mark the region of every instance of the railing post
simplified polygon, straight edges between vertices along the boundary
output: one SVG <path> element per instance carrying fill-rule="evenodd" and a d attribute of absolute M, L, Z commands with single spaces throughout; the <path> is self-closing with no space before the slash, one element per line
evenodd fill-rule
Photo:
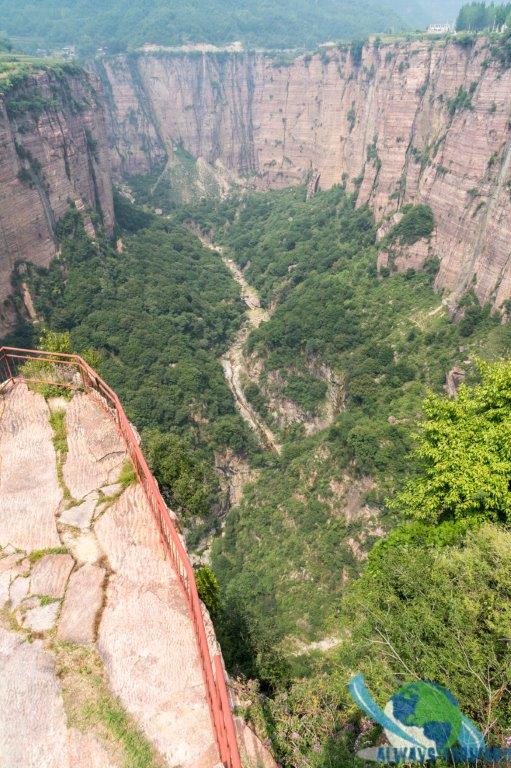
<path fill-rule="evenodd" d="M 235 729 L 234 720 L 229 702 L 222 659 L 219 653 L 214 658 L 215 674 L 222 712 L 223 722 L 225 729 L 228 748 L 228 768 L 242 768 Z"/>
<path fill-rule="evenodd" d="M 13 377 L 7 353 L 2 348 L 1 353 L 1 362 L 3 363 L 5 370 L 7 374 L 7 379 L 11 381 L 13 381 Z"/>

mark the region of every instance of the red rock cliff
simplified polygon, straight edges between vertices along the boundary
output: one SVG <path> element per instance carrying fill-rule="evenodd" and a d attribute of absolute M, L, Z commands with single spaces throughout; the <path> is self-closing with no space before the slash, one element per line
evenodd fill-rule
<path fill-rule="evenodd" d="M 456 42 L 409 42 L 365 48 L 358 66 L 348 51 L 331 50 L 321 55 L 300 57 L 287 66 L 278 66 L 264 55 L 226 56 L 179 56 L 149 55 L 131 59 L 121 58 L 105 67 L 110 97 L 110 133 L 116 170 L 144 171 L 174 143 L 211 163 L 218 159 L 240 175 L 254 175 L 258 187 L 281 187 L 318 179 L 322 188 L 345 182 L 349 190 L 359 189 L 359 203 L 369 203 L 381 220 L 408 202 L 426 202 L 432 207 L 437 227 L 431 250 L 442 260 L 437 285 L 458 295 L 473 286 L 480 298 L 498 306 L 511 295 L 511 70 L 501 70 L 484 41 L 468 48 Z"/>
<path fill-rule="evenodd" d="M 27 260 L 39 265 L 47 265 L 56 253 L 55 226 L 72 204 L 92 209 L 100 213 L 106 232 L 113 233 L 113 207 L 110 165 L 102 100 L 97 90 L 98 84 L 95 79 L 78 70 L 69 74 L 49 69 L 26 78 L 0 98 L 0 333 L 8 330 L 13 320 L 13 311 L 7 299 L 11 291 L 11 275 L 16 263 Z"/>

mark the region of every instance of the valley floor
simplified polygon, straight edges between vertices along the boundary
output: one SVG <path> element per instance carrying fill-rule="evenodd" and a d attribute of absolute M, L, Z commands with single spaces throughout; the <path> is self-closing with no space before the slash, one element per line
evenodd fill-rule
<path fill-rule="evenodd" d="M 246 321 L 222 359 L 222 364 L 227 382 L 239 412 L 247 423 L 256 433 L 265 447 L 280 454 L 283 449 L 275 435 L 248 400 L 244 392 L 242 380 L 250 378 L 243 351 L 245 343 L 252 329 L 258 328 L 261 323 L 267 322 L 270 316 L 269 312 L 262 307 L 257 292 L 246 280 L 241 270 L 233 260 L 224 255 L 223 248 L 212 244 L 204 238 L 201 239 L 202 244 L 219 253 L 223 261 L 240 287 L 242 298 L 247 308 L 245 315 Z"/>

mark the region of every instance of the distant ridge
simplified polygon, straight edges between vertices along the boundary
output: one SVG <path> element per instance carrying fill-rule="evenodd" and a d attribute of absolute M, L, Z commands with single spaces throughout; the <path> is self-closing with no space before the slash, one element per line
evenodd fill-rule
<path fill-rule="evenodd" d="M 113 53 L 148 43 L 160 45 L 178 45 L 201 42 L 223 45 L 237 39 L 247 46 L 277 49 L 293 47 L 312 48 L 326 40 L 342 40 L 365 37 L 372 33 L 422 28 L 433 22 L 454 20 L 459 6 L 458 0 L 428 3 L 423 0 L 386 0 L 284 0 L 277 4 L 264 0 L 238 0 L 206 0 L 194 3 L 178 0 L 170 4 L 164 0 L 157 0 L 134 3 L 127 0 L 105 0 L 100 6 L 93 0 L 41 0 L 36 4 L 28 0 L 0 0 L 0 12 L 3 30 L 25 49 L 34 53 L 37 49 L 49 52 L 75 44 L 79 54 L 89 55 L 106 46 Z"/>

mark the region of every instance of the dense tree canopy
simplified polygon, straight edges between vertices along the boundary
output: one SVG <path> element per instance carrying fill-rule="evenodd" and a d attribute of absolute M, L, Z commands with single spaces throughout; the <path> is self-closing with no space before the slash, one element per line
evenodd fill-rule
<path fill-rule="evenodd" d="M 494 29 L 498 30 L 506 23 L 511 27 L 511 3 L 504 3 L 500 4 L 481 2 L 473 2 L 462 6 L 459 13 L 456 24 L 456 29 L 460 31 L 481 31 L 487 29 Z"/>
<path fill-rule="evenodd" d="M 178 209 L 166 220 L 116 201 L 124 248 L 117 250 L 100 237 L 97 245 L 86 237 L 77 211 L 69 214 L 59 227 L 62 254 L 47 270 L 31 268 L 29 277 L 37 308 L 52 330 L 44 343 L 98 351 L 102 373 L 119 392 L 134 422 L 143 428 L 144 449 L 167 498 L 185 524 L 192 545 L 215 525 L 208 517 L 218 498 L 218 479 L 213 470 L 213 455 L 228 447 L 253 463 L 254 477 L 239 505 L 230 509 L 212 550 L 212 569 L 198 571 L 199 587 L 212 611 L 230 670 L 253 678 L 267 696 L 253 699 L 247 717 L 271 743 L 284 768 L 343 768 L 355 764 L 355 748 L 376 743 L 377 732 L 359 733 L 359 714 L 347 697 L 346 684 L 353 672 L 363 672 L 382 705 L 402 681 L 425 677 L 447 686 L 458 696 L 463 710 L 500 743 L 509 726 L 509 617 L 511 610 L 509 509 L 511 364 L 472 363 L 475 358 L 511 357 L 511 326 L 480 307 L 473 292 L 462 299 L 458 323 L 451 319 L 431 285 L 437 262 L 427 263 L 422 271 L 376 273 L 377 248 L 373 215 L 339 187 L 306 200 L 303 188 Z M 245 351 L 260 372 L 245 392 L 267 420 L 283 397 L 297 404 L 308 417 L 323 406 L 327 387 L 321 373 L 327 366 L 343 383 L 343 395 L 328 426 L 309 436 L 300 425 L 286 429 L 273 422 L 283 444 L 282 456 L 255 451 L 254 439 L 236 412 L 221 370 L 220 358 L 240 325 L 242 309 L 238 289 L 216 253 L 204 248 L 185 225 L 192 222 L 214 233 L 259 291 L 272 316 L 249 336 Z M 434 224 L 429 208 L 410 207 L 388 239 L 408 243 L 431 234 Z M 468 380 L 453 400 L 442 393 L 447 370 L 463 363 Z M 413 433 L 420 433 L 414 455 Z"/>
<path fill-rule="evenodd" d="M 432 21 L 447 21 L 454 17 L 458 5 L 457 0 L 437 0 L 433 3 L 420 0 L 408 3 L 403 0 L 285 0 L 277 4 L 268 0 L 201 0 L 179 0 L 169 3 L 164 0 L 107 0 L 99 4 L 92 0 L 21 0 L 0 0 L 1 27 L 18 42 L 32 48 L 76 44 L 84 54 L 94 52 L 99 45 L 107 45 L 112 54 L 129 46 L 137 46 L 147 42 L 166 45 L 205 41 L 218 44 L 241 40 L 247 45 L 270 48 L 312 47 L 324 41 L 364 37 L 371 33 L 400 30 L 405 27 L 420 28 Z"/>
<path fill-rule="evenodd" d="M 241 310 L 238 289 L 218 257 L 182 226 L 169 227 L 154 217 L 133 209 L 131 218 L 121 204 L 119 220 L 130 221 L 132 234 L 124 237 L 124 251 L 118 252 L 103 238 L 98 246 L 85 235 L 78 212 L 71 212 L 60 222 L 58 233 L 62 246 L 61 257 L 54 260 L 49 269 L 30 268 L 30 279 L 38 311 L 53 331 L 70 332 L 73 349 L 80 352 L 92 348 L 100 355 L 100 371 L 119 394 L 131 419 L 144 433 L 148 455 L 159 480 L 168 490 L 169 500 L 191 528 L 211 524 L 219 493 L 218 481 L 212 471 L 213 453 L 230 447 L 242 455 L 251 450 L 255 440 L 235 410 L 219 359 L 240 322 Z"/>
<path fill-rule="evenodd" d="M 477 521 L 488 520 L 505 523 L 511 522 L 511 493 L 509 479 L 511 475 L 511 362 L 491 365 L 480 363 L 482 383 L 472 388 L 462 385 L 455 399 L 451 400 L 432 394 L 423 403 L 424 420 L 421 424 L 418 446 L 415 453 L 422 471 L 420 477 L 409 482 L 394 504 L 416 518 L 430 522 L 441 522 L 445 520 L 471 518 Z"/>

